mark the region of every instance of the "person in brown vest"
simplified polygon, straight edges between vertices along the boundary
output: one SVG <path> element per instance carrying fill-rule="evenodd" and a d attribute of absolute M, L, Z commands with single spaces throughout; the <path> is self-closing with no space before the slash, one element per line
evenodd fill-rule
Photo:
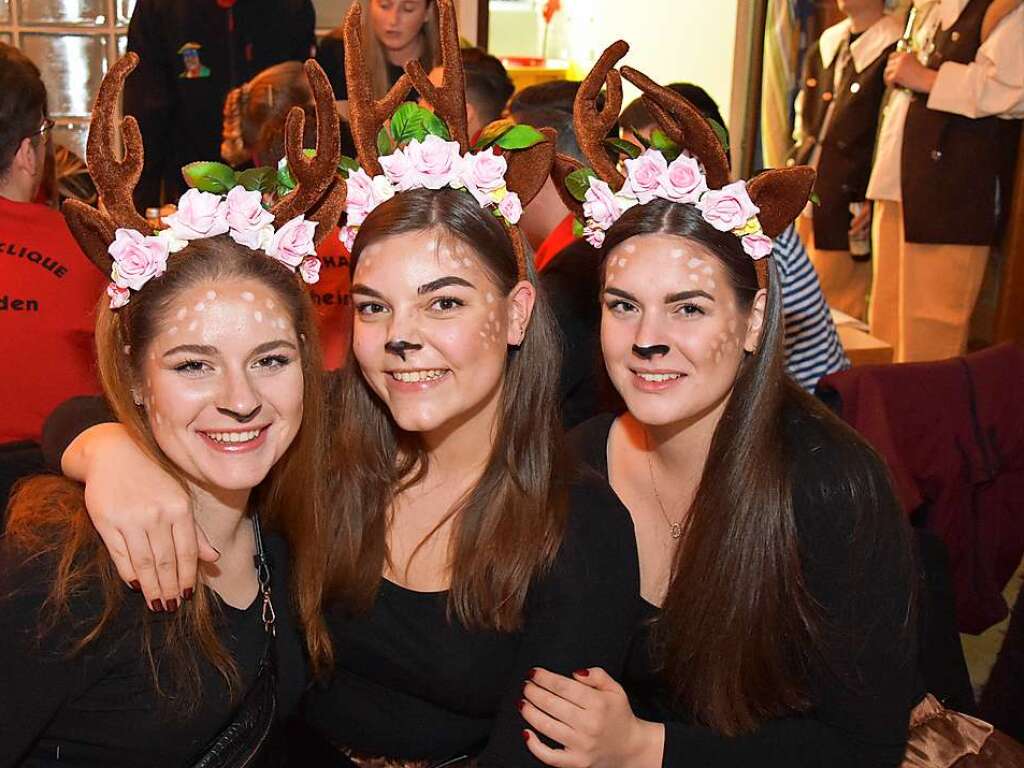
<path fill-rule="evenodd" d="M 883 114 L 868 195 L 875 203 L 873 227 L 874 281 L 869 317 L 871 332 L 894 346 L 896 362 L 942 359 L 964 353 L 970 317 L 982 283 L 989 249 L 996 235 L 997 199 L 1005 204 L 1006 190 L 996 191 L 1001 170 L 1000 137 L 1008 124 L 1003 121 L 1024 117 L 1024 4 L 999 0 L 914 0 L 916 19 L 910 40 L 912 51 L 892 53 L 886 66 L 885 81 L 894 88 Z"/>
<path fill-rule="evenodd" d="M 878 115 L 885 89 L 883 75 L 887 59 L 900 38 L 904 24 L 900 15 L 887 13 L 888 0 L 837 0 L 840 11 L 847 15 L 843 21 L 825 30 L 805 58 L 803 84 L 796 103 L 795 145 L 790 164 L 810 164 L 818 169 L 816 189 L 820 204 L 810 206 L 797 221 L 797 229 L 809 253 L 830 306 L 858 318 L 865 318 L 871 278 L 869 233 L 870 229 L 870 208 L 864 201 L 871 168 Z"/>

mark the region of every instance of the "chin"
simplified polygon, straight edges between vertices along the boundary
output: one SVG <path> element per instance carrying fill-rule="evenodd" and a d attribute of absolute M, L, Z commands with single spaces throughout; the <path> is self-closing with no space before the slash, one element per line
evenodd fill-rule
<path fill-rule="evenodd" d="M 455 414 L 441 412 L 437 408 L 428 406 L 410 407 L 397 406 L 392 402 L 391 409 L 392 417 L 399 428 L 405 432 L 424 433 L 430 432 L 439 428 L 454 418 Z"/>

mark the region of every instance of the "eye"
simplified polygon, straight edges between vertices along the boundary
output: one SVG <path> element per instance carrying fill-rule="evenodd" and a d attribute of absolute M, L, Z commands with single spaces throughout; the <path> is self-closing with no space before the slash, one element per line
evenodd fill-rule
<path fill-rule="evenodd" d="M 606 306 L 612 313 L 621 315 L 629 313 L 637 312 L 638 308 L 632 303 L 623 299 L 612 299 L 606 301 Z"/>
<path fill-rule="evenodd" d="M 355 306 L 356 312 L 360 315 L 369 316 L 383 313 L 387 311 L 387 309 L 382 303 L 371 301 L 365 302 L 357 302 Z"/>
<path fill-rule="evenodd" d="M 449 296 L 442 296 L 432 300 L 429 306 L 433 310 L 441 312 L 450 312 L 459 307 L 465 306 L 464 302 L 457 298 Z"/>
<path fill-rule="evenodd" d="M 686 317 L 697 317 L 706 315 L 705 309 L 699 305 L 694 303 L 683 303 L 674 311 Z"/>
<path fill-rule="evenodd" d="M 174 366 L 173 370 L 186 376 L 194 377 L 199 376 L 213 369 L 207 362 L 198 360 L 186 360 Z"/>
<path fill-rule="evenodd" d="M 286 355 L 280 354 L 275 355 L 269 355 L 256 360 L 253 366 L 260 369 L 271 370 L 283 368 L 287 366 L 293 362 L 292 358 Z"/>

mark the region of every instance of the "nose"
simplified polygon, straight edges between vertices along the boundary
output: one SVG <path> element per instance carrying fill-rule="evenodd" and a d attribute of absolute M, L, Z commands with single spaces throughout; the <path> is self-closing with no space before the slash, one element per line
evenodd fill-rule
<path fill-rule="evenodd" d="M 650 360 L 655 357 L 669 354 L 670 346 L 659 342 L 660 332 L 658 325 L 658 316 L 652 313 L 644 313 L 641 318 L 632 347 L 633 354 L 643 360 Z"/>
<path fill-rule="evenodd" d="M 227 374 L 223 382 L 223 386 L 216 407 L 219 412 L 236 420 L 240 423 L 247 423 L 255 419 L 261 410 L 262 406 L 259 395 L 245 371 L 232 371 Z"/>
<path fill-rule="evenodd" d="M 416 319 L 416 310 L 412 308 L 396 308 L 388 332 L 387 340 L 384 345 L 385 352 L 389 355 L 397 357 L 405 362 L 407 353 L 422 349 L 423 345 L 420 341 L 420 336 Z"/>
<path fill-rule="evenodd" d="M 422 349 L 422 344 L 413 343 L 403 340 L 390 340 L 385 343 L 385 349 L 387 353 L 395 355 L 405 362 L 406 359 L 406 352 Z"/>
<path fill-rule="evenodd" d="M 668 354 L 670 349 L 667 345 L 659 344 L 645 346 L 641 346 L 634 344 L 632 347 L 633 354 L 644 360 L 650 360 L 657 356 L 663 356 Z"/>

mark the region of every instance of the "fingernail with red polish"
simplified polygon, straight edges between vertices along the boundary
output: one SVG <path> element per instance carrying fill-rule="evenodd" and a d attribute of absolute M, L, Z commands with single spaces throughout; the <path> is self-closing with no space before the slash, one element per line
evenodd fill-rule
<path fill-rule="evenodd" d="M 141 590 L 141 586 L 139 580 L 134 580 L 129 583 L 129 585 L 132 590 L 137 592 Z"/>
<path fill-rule="evenodd" d="M 530 680 L 534 680 L 538 671 L 537 668 L 531 668 L 529 672 L 528 676 Z"/>
<path fill-rule="evenodd" d="M 164 605 L 160 599 L 154 599 L 151 603 L 151 609 L 155 612 L 159 613 L 164 611 Z"/>
<path fill-rule="evenodd" d="M 526 701 L 522 699 L 520 699 L 517 704 L 519 711 L 522 711 L 526 705 Z"/>
<path fill-rule="evenodd" d="M 178 606 L 178 602 L 177 599 L 171 599 L 167 601 L 166 610 L 172 613 L 176 611 Z"/>
<path fill-rule="evenodd" d="M 529 733 L 525 728 L 522 732 L 523 738 L 525 742 L 529 742 Z"/>
<path fill-rule="evenodd" d="M 589 669 L 584 668 L 584 669 L 575 670 L 574 675 L 581 677 L 585 677 L 589 676 Z"/>
<path fill-rule="evenodd" d="M 194 592 L 193 588 L 190 587 L 185 589 L 182 596 L 185 601 L 189 601 L 192 599 Z"/>

